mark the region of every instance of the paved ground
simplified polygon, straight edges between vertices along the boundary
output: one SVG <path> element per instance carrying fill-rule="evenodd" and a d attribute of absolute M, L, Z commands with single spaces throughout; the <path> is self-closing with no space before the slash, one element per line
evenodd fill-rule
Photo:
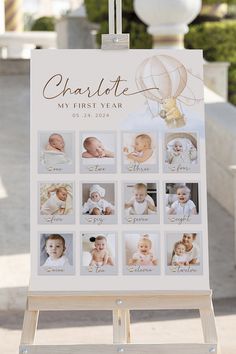
<path fill-rule="evenodd" d="M 29 153 L 29 79 L 27 75 L 13 76 L 0 76 L 0 152 L 0 238 L 1 242 L 0 253 L 0 267 L 2 276 L 0 278 L 0 309 L 23 308 L 29 276 L 29 206 Z M 211 286 L 214 292 L 217 325 L 223 346 L 223 354 L 236 354 L 236 338 L 235 334 L 236 322 L 236 271 L 234 267 L 233 240 L 233 219 L 210 195 L 208 199 L 209 221 L 210 265 L 210 276 Z M 37 341 L 43 343 L 47 339 L 51 338 L 51 342 L 61 342 L 65 340 L 75 343 L 81 339 L 85 342 L 92 343 L 111 342 L 112 331 L 110 314 L 105 313 L 101 314 L 84 312 L 78 313 L 44 314 L 41 319 Z M 192 312 L 172 312 L 171 314 L 151 312 L 137 313 L 133 314 L 133 334 L 137 342 L 153 341 L 155 335 L 159 341 L 180 341 L 184 332 L 184 340 L 196 340 L 195 334 L 200 341 L 201 335 L 199 321 Z M 22 322 L 22 312 L 4 311 L 0 313 L 0 354 L 16 354 L 19 341 Z M 2 198 L 5 192 L 9 197 Z"/>

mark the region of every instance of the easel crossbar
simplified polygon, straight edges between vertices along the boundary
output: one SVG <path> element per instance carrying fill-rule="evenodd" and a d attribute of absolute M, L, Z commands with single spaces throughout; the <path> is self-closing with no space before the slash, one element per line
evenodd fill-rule
<path fill-rule="evenodd" d="M 159 295 L 151 295 L 129 296 L 89 296 L 67 295 L 36 295 L 28 296 L 28 304 L 27 309 L 31 311 L 38 310 L 42 311 L 65 310 L 112 310 L 116 309 L 143 310 L 154 309 L 158 310 L 169 309 L 202 309 L 211 308 L 211 297 L 208 295 L 182 295 L 175 294 L 171 295 L 165 294 Z"/>
<path fill-rule="evenodd" d="M 68 354 L 68 349 L 71 354 L 115 354 L 119 353 L 134 354 L 176 354 L 202 354 L 217 353 L 217 346 L 214 344 L 181 344 L 177 344 L 151 344 L 147 345 L 141 344 L 108 345 L 59 345 L 49 345 L 51 346 L 44 345 L 40 345 L 22 346 L 20 349 L 20 353 L 24 353 L 24 350 L 28 354 Z"/>

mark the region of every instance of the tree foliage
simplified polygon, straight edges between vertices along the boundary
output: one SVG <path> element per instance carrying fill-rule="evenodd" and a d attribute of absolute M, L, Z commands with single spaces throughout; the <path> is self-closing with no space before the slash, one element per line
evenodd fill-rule
<path fill-rule="evenodd" d="M 186 48 L 193 49 L 203 49 L 205 59 L 211 62 L 214 61 L 230 62 L 229 73 L 229 98 L 230 102 L 236 105 L 236 40 L 235 42 L 236 34 L 236 20 L 225 20 L 218 22 L 206 22 L 198 25 L 194 25 L 190 26 L 190 31 L 185 37 L 185 44 Z"/>
<path fill-rule="evenodd" d="M 48 16 L 44 16 L 37 19 L 33 22 L 31 30 L 34 31 L 54 31 L 55 29 L 55 18 L 53 17 Z"/>
<path fill-rule="evenodd" d="M 229 77 L 229 100 L 234 104 L 236 104 L 236 28 L 236 21 L 225 20 L 218 22 L 204 22 L 200 24 L 190 25 L 190 31 L 185 37 L 185 46 L 188 48 L 196 49 L 198 48 L 203 49 L 205 59 L 209 61 L 225 61 L 230 62 Z M 134 11 L 133 4 L 133 0 L 123 0 L 123 33 L 130 33 L 131 39 L 131 48 L 137 48 L 139 49 L 152 48 L 152 38 L 147 32 L 147 26 L 139 20 Z M 108 33 L 108 0 L 85 0 L 85 4 L 89 20 L 100 24 L 100 30 L 98 34 L 98 42 L 100 43 L 102 33 Z M 203 0 L 203 4 L 216 4 L 221 3 L 236 4 L 236 0 L 227 0 L 223 1 L 211 0 Z"/>
<path fill-rule="evenodd" d="M 204 0 L 202 1 L 203 5 L 207 4 L 206 5 L 210 4 L 208 5 L 220 4 L 224 3 L 231 4 L 236 4 L 236 0 Z"/>

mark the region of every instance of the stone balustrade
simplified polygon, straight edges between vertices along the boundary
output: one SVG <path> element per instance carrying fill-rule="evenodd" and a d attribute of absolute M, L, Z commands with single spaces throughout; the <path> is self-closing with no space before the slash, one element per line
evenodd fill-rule
<path fill-rule="evenodd" d="M 30 50 L 38 47 L 46 49 L 49 48 L 57 48 L 57 36 L 56 32 L 48 31 L 31 31 L 27 32 L 5 32 L 0 34 L 0 40 L 1 58 L 30 58 Z"/>

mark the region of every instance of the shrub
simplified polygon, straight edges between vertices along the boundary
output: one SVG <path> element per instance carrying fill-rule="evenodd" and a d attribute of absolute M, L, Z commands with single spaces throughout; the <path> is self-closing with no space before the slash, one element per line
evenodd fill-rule
<path fill-rule="evenodd" d="M 231 4 L 236 4 L 236 0 L 203 0 L 202 2 L 204 6 L 205 4 L 208 5 L 208 4 L 211 5 L 224 3 Z"/>
<path fill-rule="evenodd" d="M 190 31 L 185 37 L 185 47 L 191 49 L 203 49 L 205 59 L 210 62 L 213 61 L 225 61 L 230 62 L 229 75 L 229 101 L 236 105 L 236 40 L 235 42 L 236 34 L 236 21 L 231 20 L 225 20 L 220 22 L 206 22 L 201 24 L 195 25 L 190 26 Z"/>
<path fill-rule="evenodd" d="M 54 31 L 55 29 L 55 18 L 53 17 L 49 17 L 45 16 L 37 19 L 33 22 L 31 30 L 34 31 Z"/>

